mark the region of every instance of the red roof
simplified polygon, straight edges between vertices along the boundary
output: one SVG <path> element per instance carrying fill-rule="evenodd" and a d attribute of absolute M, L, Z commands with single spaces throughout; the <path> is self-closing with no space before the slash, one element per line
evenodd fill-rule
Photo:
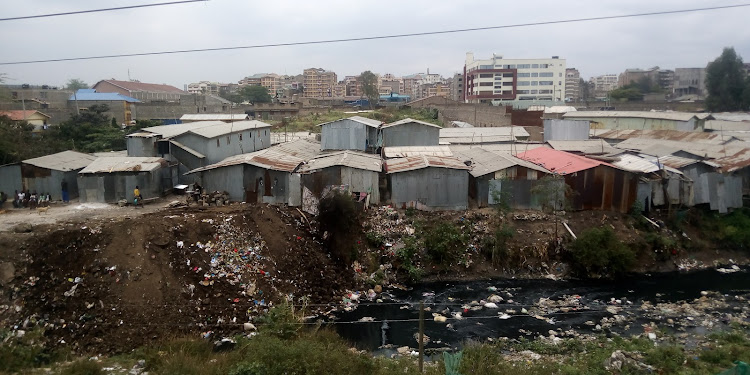
<path fill-rule="evenodd" d="M 32 115 L 37 112 L 45 117 L 50 118 L 50 116 L 35 110 L 10 110 L 6 111 L 0 111 L 0 115 L 8 116 L 12 121 L 21 121 L 25 120 Z"/>
<path fill-rule="evenodd" d="M 536 148 L 516 155 L 517 157 L 541 166 L 554 173 L 561 174 L 568 174 L 593 168 L 601 165 L 617 168 L 612 165 L 601 161 L 591 159 L 566 152 L 547 148 Z"/>
<path fill-rule="evenodd" d="M 113 80 L 105 80 L 98 82 L 106 82 L 111 84 L 122 88 L 131 92 L 141 92 L 139 91 L 148 92 L 173 93 L 186 93 L 186 92 L 176 87 L 164 84 L 157 84 L 147 83 L 128 81 L 123 81 L 117 80 L 111 79 Z M 97 88 L 95 84 L 93 88 Z"/>

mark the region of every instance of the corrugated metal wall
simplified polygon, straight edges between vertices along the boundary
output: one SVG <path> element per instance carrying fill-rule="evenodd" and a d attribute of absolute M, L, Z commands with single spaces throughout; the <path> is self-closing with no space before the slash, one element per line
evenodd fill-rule
<path fill-rule="evenodd" d="M 413 207 L 428 210 L 433 209 L 462 210 L 468 208 L 468 179 L 469 175 L 466 170 L 459 170 L 431 167 L 417 170 L 390 174 L 391 202 L 398 207 Z"/>
<path fill-rule="evenodd" d="M 557 140 L 585 140 L 589 139 L 590 128 L 589 121 L 575 120 L 544 119 L 544 141 Z"/>
<path fill-rule="evenodd" d="M 382 129 L 384 147 L 407 146 L 435 146 L 439 145 L 439 128 L 423 125 L 416 122 L 407 124 L 389 127 Z"/>
<path fill-rule="evenodd" d="M 366 142 L 368 134 L 366 130 L 367 126 L 361 123 L 347 119 L 343 119 L 335 122 L 323 125 L 321 131 L 321 150 L 355 150 L 366 151 Z"/>
<path fill-rule="evenodd" d="M 133 191 L 136 186 L 139 186 L 142 196 L 147 199 L 161 196 L 163 191 L 162 167 L 150 172 L 119 172 L 107 174 L 79 174 L 77 181 L 80 202 L 89 202 L 116 203 L 121 199 L 125 199 L 132 204 L 134 196 Z"/>
<path fill-rule="evenodd" d="M 11 197 L 16 190 L 20 191 L 23 189 L 21 173 L 21 166 L 17 164 L 8 165 L 0 166 L 0 191 L 4 192 L 9 196 L 9 200 L 12 201 Z"/>
<path fill-rule="evenodd" d="M 634 174 L 603 165 L 597 167 L 571 174 L 565 176 L 565 181 L 572 189 L 575 194 L 572 200 L 574 209 L 581 210 L 599 210 L 628 212 L 637 197 L 637 180 Z"/>

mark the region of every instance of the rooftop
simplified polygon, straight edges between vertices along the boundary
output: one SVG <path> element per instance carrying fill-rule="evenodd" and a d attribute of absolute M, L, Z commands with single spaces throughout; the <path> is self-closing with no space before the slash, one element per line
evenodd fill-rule
<path fill-rule="evenodd" d="M 134 98 L 117 93 L 103 93 L 97 92 L 93 89 L 81 89 L 69 97 L 68 101 L 123 101 L 131 103 L 139 103 L 140 101 Z"/>
<path fill-rule="evenodd" d="M 592 140 L 552 140 L 547 142 L 553 149 L 561 151 L 581 153 L 582 154 L 608 154 L 618 152 L 619 150 L 613 147 L 608 143 L 601 139 L 594 139 Z"/>
<path fill-rule="evenodd" d="M 449 146 L 442 145 L 444 146 L 402 146 L 384 147 L 383 151 L 386 158 L 391 158 L 415 156 L 421 155 L 436 156 L 454 156 Z"/>
<path fill-rule="evenodd" d="M 493 152 L 478 148 L 474 148 L 456 152 L 455 157 L 463 161 L 471 161 L 471 169 L 470 174 L 475 177 L 479 177 L 515 166 L 520 166 L 545 173 L 549 173 L 549 171 L 537 165 L 514 156 L 509 153 Z"/>
<path fill-rule="evenodd" d="M 249 119 L 249 115 L 243 113 L 241 114 L 186 114 L 180 117 L 180 121 L 234 121 L 247 120 Z"/>
<path fill-rule="evenodd" d="M 96 83 L 93 87 L 95 89 L 100 83 L 105 82 L 121 88 L 131 92 L 142 92 L 165 93 L 170 93 L 187 94 L 186 92 L 176 87 L 164 84 L 156 84 L 133 81 L 123 81 L 111 79 L 109 80 L 103 80 Z"/>
<path fill-rule="evenodd" d="M 347 118 L 339 119 L 320 124 L 317 126 L 321 126 L 345 120 L 350 120 L 364 124 L 364 125 L 376 128 L 380 127 L 383 123 L 383 122 L 376 120 L 363 117 L 359 116 L 354 116 Z"/>
<path fill-rule="evenodd" d="M 110 173 L 117 172 L 135 172 L 152 171 L 167 165 L 167 161 L 158 157 L 100 157 L 93 161 L 85 168 L 78 173 L 81 174 Z"/>
<path fill-rule="evenodd" d="M 142 131 L 161 135 L 164 138 L 170 138 L 178 136 L 188 132 L 191 132 L 206 138 L 213 138 L 219 136 L 250 129 L 271 127 L 271 125 L 266 123 L 255 120 L 247 120 L 228 123 L 221 121 L 200 121 L 188 123 L 169 125 L 165 125 L 143 128 Z"/>
<path fill-rule="evenodd" d="M 641 130 L 627 129 L 625 130 L 609 130 L 605 132 L 597 132 L 596 137 L 604 139 L 623 140 L 631 138 L 637 138 L 658 139 L 689 142 L 695 142 L 717 144 L 722 144 L 734 139 L 733 137 L 724 135 L 717 132 L 694 132 L 674 130 Z"/>
<path fill-rule="evenodd" d="M 335 166 L 342 166 L 376 172 L 382 171 L 382 159 L 377 155 L 368 154 L 354 151 L 342 151 L 329 154 L 320 155 L 309 160 L 299 168 L 298 172 L 309 172 Z"/>
<path fill-rule="evenodd" d="M 511 142 L 530 137 L 529 133 L 522 126 L 509 126 L 505 127 L 483 127 L 461 128 L 440 128 L 440 142 L 464 144 L 472 144 L 502 142 Z"/>
<path fill-rule="evenodd" d="M 189 171 L 187 174 L 223 167 L 244 164 L 252 165 L 257 167 L 285 172 L 293 172 L 306 160 L 315 156 L 320 153 L 320 144 L 313 140 L 302 139 L 277 145 L 258 151 L 239 155 L 231 156 L 217 163 Z"/>
<path fill-rule="evenodd" d="M 66 172 L 84 168 L 98 158 L 95 156 L 70 150 L 35 158 L 22 161 L 22 163 L 31 165 L 42 168 Z"/>
<path fill-rule="evenodd" d="M 6 110 L 4 111 L 0 111 L 0 115 L 4 115 L 8 117 L 14 121 L 22 121 L 27 119 L 34 114 L 37 113 L 48 118 L 52 117 L 36 110 Z"/>
<path fill-rule="evenodd" d="M 387 124 L 381 125 L 381 128 L 385 128 L 402 125 L 411 123 L 415 123 L 431 127 L 439 128 L 443 128 L 442 127 L 435 124 L 409 118 L 407 118 L 402 120 Z"/>
<path fill-rule="evenodd" d="M 420 156 L 415 156 L 400 158 L 389 159 L 384 162 L 384 170 L 389 174 L 415 170 L 431 167 L 470 170 L 471 168 L 458 159 L 453 157 L 428 156 L 422 155 Z"/>
<path fill-rule="evenodd" d="M 593 168 L 602 165 L 613 166 L 601 161 L 595 160 L 565 152 L 552 149 L 538 148 L 532 150 L 520 153 L 515 156 L 543 167 L 551 172 L 564 175 Z"/>
<path fill-rule="evenodd" d="M 682 121 L 688 121 L 694 118 L 698 118 L 702 114 L 682 112 L 667 112 L 645 111 L 576 111 L 574 112 L 568 112 L 563 115 L 564 119 L 587 118 L 633 118 L 656 119 Z"/>

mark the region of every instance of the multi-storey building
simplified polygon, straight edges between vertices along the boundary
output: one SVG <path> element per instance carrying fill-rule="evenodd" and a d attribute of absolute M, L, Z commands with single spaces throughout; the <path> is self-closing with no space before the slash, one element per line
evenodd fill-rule
<path fill-rule="evenodd" d="M 219 88 L 220 84 L 215 82 L 204 81 L 200 81 L 200 82 L 188 84 L 187 89 L 188 92 L 194 94 L 219 94 Z"/>
<path fill-rule="evenodd" d="M 594 96 L 600 98 L 607 97 L 607 94 L 618 87 L 618 74 L 606 74 L 598 76 L 590 78 L 590 84 L 593 85 L 594 92 Z"/>
<path fill-rule="evenodd" d="M 483 103 L 495 101 L 537 100 L 548 101 L 562 101 L 565 93 L 565 79 L 566 61 L 556 56 L 546 59 L 505 59 L 499 55 L 493 55 L 492 59 L 482 60 L 474 60 L 473 53 L 467 53 L 464 69 L 464 101 L 471 103 Z"/>
<path fill-rule="evenodd" d="M 695 95 L 699 97 L 704 97 L 706 92 L 705 81 L 706 68 L 676 68 L 674 75 L 673 93 L 675 97 L 678 97 L 686 95 Z"/>
<path fill-rule="evenodd" d="M 353 97 L 359 97 L 363 96 L 362 84 L 358 76 L 346 76 L 343 82 L 345 86 L 345 95 Z"/>
<path fill-rule="evenodd" d="M 420 99 L 435 96 L 450 97 L 451 90 L 450 85 L 442 82 L 438 82 L 436 83 L 428 83 L 420 84 L 418 87 L 415 99 Z"/>
<path fill-rule="evenodd" d="M 310 68 L 303 71 L 303 79 L 304 89 L 303 96 L 309 98 L 318 98 L 333 97 L 333 88 L 337 83 L 337 78 L 336 73 L 319 68 Z"/>
<path fill-rule="evenodd" d="M 342 98 L 346 96 L 346 85 L 343 81 L 339 81 L 333 88 L 333 97 L 340 98 Z"/>
<path fill-rule="evenodd" d="M 455 101 L 464 101 L 464 78 L 463 74 L 459 73 L 455 73 L 451 81 L 451 99 Z"/>
<path fill-rule="evenodd" d="M 565 101 L 571 101 L 576 102 L 580 100 L 581 96 L 580 73 L 576 68 L 567 68 L 565 72 Z"/>
<path fill-rule="evenodd" d="M 253 85 L 257 85 L 262 86 L 268 89 L 269 94 L 274 95 L 282 90 L 283 86 L 279 75 L 272 73 L 261 73 L 246 77 L 239 81 L 239 86 Z"/>

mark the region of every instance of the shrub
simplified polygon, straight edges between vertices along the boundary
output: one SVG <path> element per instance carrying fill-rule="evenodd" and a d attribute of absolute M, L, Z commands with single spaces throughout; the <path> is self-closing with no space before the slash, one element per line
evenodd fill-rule
<path fill-rule="evenodd" d="M 508 256 L 508 242 L 513 236 L 515 232 L 511 226 L 506 224 L 501 227 L 496 229 L 492 235 L 485 238 L 482 244 L 482 250 L 485 256 L 490 259 L 493 265 L 497 265 L 503 262 L 507 262 Z"/>
<path fill-rule="evenodd" d="M 104 372 L 99 364 L 93 361 L 89 360 L 79 360 L 66 367 L 61 373 L 63 375 L 97 375 L 104 374 Z"/>
<path fill-rule="evenodd" d="M 441 222 L 432 229 L 427 232 L 425 236 L 425 247 L 427 255 L 432 261 L 440 265 L 450 264 L 458 258 L 459 252 L 465 249 L 467 242 L 467 238 L 456 225 L 448 222 Z"/>
<path fill-rule="evenodd" d="M 297 336 L 301 326 L 295 314 L 291 303 L 287 302 L 283 302 L 269 310 L 266 314 L 259 319 L 259 323 L 261 323 L 260 330 L 263 332 L 282 339 L 289 339 Z"/>
<path fill-rule="evenodd" d="M 266 368 L 263 364 L 255 362 L 242 362 L 234 367 L 229 373 L 229 375 L 264 375 L 268 372 Z"/>
<path fill-rule="evenodd" d="M 585 231 L 575 240 L 571 243 L 570 247 L 572 259 L 572 270 L 580 277 L 605 276 L 614 277 L 619 276 L 631 270 L 635 262 L 635 253 L 617 239 L 612 229 L 606 228 L 593 228 Z"/>

